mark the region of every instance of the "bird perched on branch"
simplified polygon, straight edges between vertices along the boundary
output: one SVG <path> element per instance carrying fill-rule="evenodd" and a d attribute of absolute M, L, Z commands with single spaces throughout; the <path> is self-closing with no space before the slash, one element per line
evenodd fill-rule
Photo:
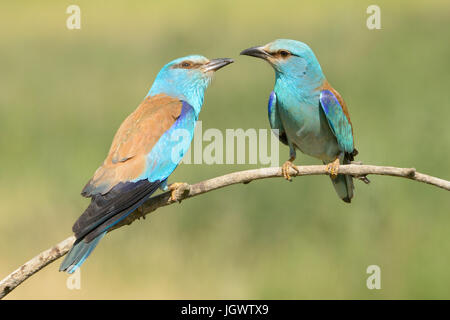
<path fill-rule="evenodd" d="M 291 167 L 298 172 L 297 168 L 292 164 L 296 157 L 296 149 L 323 161 L 327 168 L 338 196 L 345 202 L 350 203 L 353 196 L 354 187 L 351 175 L 338 175 L 339 164 L 349 164 L 357 153 L 354 144 L 353 128 L 345 102 L 337 91 L 326 80 L 319 63 L 313 52 L 307 44 L 293 40 L 279 39 L 263 46 L 253 47 L 242 51 L 240 55 L 248 55 L 266 60 L 275 69 L 275 83 L 274 88 L 269 98 L 268 111 L 270 126 L 278 135 L 280 141 L 290 147 L 290 158 L 282 166 L 283 175 L 288 180 L 292 180 L 288 172 Z M 364 182 L 368 182 L 367 177 Z"/>
<path fill-rule="evenodd" d="M 226 58 L 209 60 L 203 56 L 193 55 L 174 60 L 163 67 L 157 76 L 148 94 L 136 110 L 126 118 L 116 133 L 107 157 L 81 192 L 83 196 L 91 198 L 91 203 L 75 223 L 72 229 L 75 234 L 76 241 L 60 267 L 60 271 L 74 272 L 86 259 L 108 230 L 122 220 L 139 207 L 159 188 L 163 190 L 171 189 L 172 195 L 180 184 L 167 185 L 167 179 L 175 169 L 190 146 L 196 122 L 202 107 L 204 94 L 215 71 L 234 61 Z"/>

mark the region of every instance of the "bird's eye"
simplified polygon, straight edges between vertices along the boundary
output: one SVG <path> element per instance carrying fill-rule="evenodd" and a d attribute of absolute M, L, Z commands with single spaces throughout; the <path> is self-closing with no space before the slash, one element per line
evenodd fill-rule
<path fill-rule="evenodd" d="M 281 57 L 285 58 L 289 56 L 290 56 L 290 52 L 286 50 L 281 50 L 277 53 L 279 53 Z"/>
<path fill-rule="evenodd" d="M 184 61 L 186 62 L 182 62 L 181 66 L 184 68 L 188 68 L 191 67 L 191 63 Z"/>

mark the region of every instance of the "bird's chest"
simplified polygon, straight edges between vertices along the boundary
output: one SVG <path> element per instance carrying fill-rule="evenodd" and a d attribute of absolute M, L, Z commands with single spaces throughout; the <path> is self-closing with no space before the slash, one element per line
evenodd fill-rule
<path fill-rule="evenodd" d="M 319 94 L 314 94 L 306 98 L 291 97 L 277 94 L 277 104 L 279 108 L 280 118 L 289 140 L 299 149 L 304 153 L 323 160 L 328 160 L 334 152 L 335 139 L 330 129 L 326 119 L 320 107 L 319 100 Z"/>

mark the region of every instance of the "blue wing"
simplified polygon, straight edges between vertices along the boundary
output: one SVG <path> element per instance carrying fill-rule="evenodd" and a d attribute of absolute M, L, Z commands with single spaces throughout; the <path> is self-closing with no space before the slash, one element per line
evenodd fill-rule
<path fill-rule="evenodd" d="M 186 102 L 182 101 L 182 108 L 179 116 L 172 126 L 159 139 L 150 152 L 147 157 L 147 168 L 141 176 L 134 180 L 124 184 L 125 188 L 128 184 L 132 185 L 131 192 L 138 195 L 140 194 L 145 195 L 137 187 L 141 185 L 149 191 L 142 199 L 140 203 L 136 202 L 136 204 L 120 214 L 112 212 L 108 215 L 102 214 L 104 222 L 96 232 L 91 232 L 87 238 L 89 240 L 95 237 L 100 233 L 107 230 L 122 220 L 143 203 L 161 184 L 165 185 L 167 179 L 176 168 L 188 149 L 192 140 L 196 121 L 196 116 L 193 107 Z M 113 200 L 122 198 L 122 194 L 126 194 L 123 190 L 119 190 L 119 196 L 116 197 L 112 196 Z M 108 196 L 108 192 L 102 199 Z"/>
<path fill-rule="evenodd" d="M 352 153 L 354 149 L 352 127 L 337 98 L 330 90 L 322 90 L 320 96 L 320 104 L 324 112 L 330 127 L 337 140 L 340 149 L 344 152 L 348 153 Z"/>
<path fill-rule="evenodd" d="M 103 232 L 107 230 L 125 218 L 138 207 L 153 193 L 158 189 L 175 169 L 188 149 L 191 142 L 196 121 L 196 117 L 193 107 L 183 101 L 181 111 L 178 117 L 167 131 L 163 133 L 147 156 L 146 160 L 147 164 L 146 169 L 140 176 L 133 180 L 121 182 L 113 187 L 110 191 L 105 194 L 97 194 L 93 196 L 90 204 L 74 225 L 73 230 L 78 240 L 85 237 L 88 242 Z"/>
<path fill-rule="evenodd" d="M 180 116 L 178 118 L 171 128 L 164 133 L 147 156 L 147 170 L 136 180 L 147 179 L 150 181 L 162 181 L 168 178 L 168 177 L 176 168 L 189 148 L 193 137 L 196 121 L 197 119 L 193 107 L 183 100 L 183 104 Z"/>
<path fill-rule="evenodd" d="M 288 145 L 288 143 L 286 133 L 279 116 L 277 105 L 277 100 L 276 95 L 274 91 L 272 91 L 269 97 L 268 106 L 268 116 L 270 125 L 274 133 L 279 139 L 283 144 Z"/>
<path fill-rule="evenodd" d="M 92 200 L 89 206 L 72 227 L 77 239 L 59 269 L 72 273 L 85 261 L 100 240 L 110 228 L 125 218 L 148 199 L 176 168 L 190 145 L 197 119 L 193 107 L 187 103 L 183 101 L 180 115 L 169 129 L 159 139 L 147 156 L 147 168 L 142 175 L 133 181 L 121 182 L 104 194 L 99 193 L 92 196 Z"/>

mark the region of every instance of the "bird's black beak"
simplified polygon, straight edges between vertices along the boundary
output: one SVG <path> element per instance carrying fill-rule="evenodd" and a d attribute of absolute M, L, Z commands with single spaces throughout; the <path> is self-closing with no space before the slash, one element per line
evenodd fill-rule
<path fill-rule="evenodd" d="M 251 56 L 263 59 L 266 59 L 271 55 L 265 51 L 262 46 L 256 46 L 258 47 L 253 47 L 243 50 L 240 54 L 240 55 L 244 55 Z"/>
<path fill-rule="evenodd" d="M 215 72 L 216 71 L 224 67 L 225 66 L 234 62 L 234 60 L 227 58 L 218 58 L 216 59 L 212 59 L 206 64 L 202 67 L 204 72 L 213 71 Z"/>

